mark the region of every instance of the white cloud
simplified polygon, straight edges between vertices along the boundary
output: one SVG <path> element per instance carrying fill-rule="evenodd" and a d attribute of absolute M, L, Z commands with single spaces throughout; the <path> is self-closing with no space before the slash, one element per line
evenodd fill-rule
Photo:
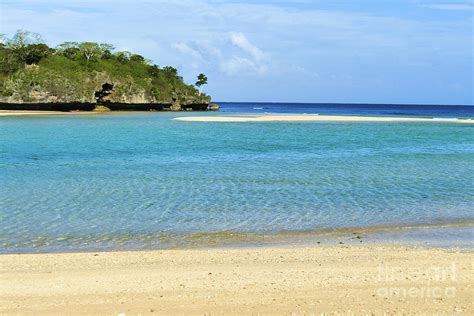
<path fill-rule="evenodd" d="M 196 59 L 202 60 L 203 58 L 201 54 L 197 51 L 192 48 L 185 43 L 181 42 L 177 42 L 179 43 L 175 43 L 171 46 L 181 53 Z"/>
<path fill-rule="evenodd" d="M 473 10 L 473 6 L 471 4 L 461 3 L 444 3 L 440 4 L 431 4 L 421 5 L 421 7 L 424 7 L 432 9 L 443 10 L 448 10 L 465 11 L 469 11 Z"/>
<path fill-rule="evenodd" d="M 240 48 L 244 51 L 248 53 L 256 60 L 263 60 L 265 56 L 263 52 L 257 47 L 252 44 L 243 33 L 239 32 L 230 32 L 230 37 L 232 44 Z"/>
<path fill-rule="evenodd" d="M 233 56 L 228 60 L 222 60 L 220 64 L 220 69 L 228 75 L 237 75 L 248 74 L 249 72 L 258 74 L 259 75 L 264 75 L 267 70 L 267 66 L 264 64 L 260 64 L 254 61 L 243 57 Z"/>
<path fill-rule="evenodd" d="M 229 37 L 232 45 L 238 48 L 248 56 L 241 56 L 239 51 L 234 53 L 230 59 L 222 60 L 220 67 L 226 74 L 231 75 L 243 74 L 248 73 L 260 75 L 264 75 L 268 69 L 266 56 L 263 51 L 251 43 L 245 35 L 241 32 L 230 32 Z"/>
<path fill-rule="evenodd" d="M 185 57 L 187 62 L 191 64 L 193 68 L 218 65 L 218 70 L 228 76 L 245 75 L 264 75 L 268 69 L 268 60 L 265 53 L 260 49 L 251 43 L 243 33 L 239 32 L 231 32 L 225 37 L 220 37 L 213 42 L 193 40 L 186 42 L 179 42 L 172 44 L 172 47 Z M 221 46 L 222 50 L 217 48 Z"/>

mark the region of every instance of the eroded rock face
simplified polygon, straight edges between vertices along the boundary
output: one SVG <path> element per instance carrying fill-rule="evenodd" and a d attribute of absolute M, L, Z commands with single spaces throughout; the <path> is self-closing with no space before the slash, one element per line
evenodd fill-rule
<path fill-rule="evenodd" d="M 181 105 L 178 99 L 176 98 L 178 97 L 173 96 L 172 101 L 172 105 L 171 103 L 170 110 L 173 111 L 181 111 L 182 109 Z"/>
<path fill-rule="evenodd" d="M 111 102 L 111 95 L 113 92 L 114 85 L 106 82 L 102 85 L 102 89 L 98 91 L 95 92 L 95 96 L 98 104 L 107 104 Z"/>
<path fill-rule="evenodd" d="M 88 110 L 105 111 L 126 110 L 147 111 L 151 110 L 164 111 L 207 111 L 211 97 L 204 95 L 196 95 L 178 90 L 170 96 L 157 99 L 155 95 L 148 93 L 146 89 L 135 84 L 126 78 L 114 78 L 104 72 L 95 72 L 79 84 L 74 84 L 66 78 L 58 78 L 46 82 L 37 82 L 33 84 L 26 84 L 30 81 L 19 77 L 18 82 L 10 80 L 6 83 L 16 84 L 24 89 L 8 97 L 0 97 L 0 109 L 28 109 L 61 110 L 65 111 L 74 110 Z M 38 67 L 24 70 L 34 75 Z"/>

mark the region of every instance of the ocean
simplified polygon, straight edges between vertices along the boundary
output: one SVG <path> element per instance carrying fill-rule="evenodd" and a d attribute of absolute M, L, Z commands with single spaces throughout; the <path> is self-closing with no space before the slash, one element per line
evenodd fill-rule
<path fill-rule="evenodd" d="M 369 236 L 371 231 L 388 231 L 391 241 L 401 236 L 393 232 L 407 231 L 408 239 L 430 240 L 429 230 L 452 245 L 472 243 L 474 218 L 474 125 L 436 122 L 270 122 L 230 123 L 174 121 L 174 117 L 198 115 L 243 115 L 265 113 L 295 113 L 421 117 L 451 117 L 474 118 L 474 106 L 318 104 L 231 103 L 221 102 L 221 113 L 191 113 L 137 112 L 96 115 L 0 118 L 0 253 L 130 250 L 241 244 L 247 242 L 257 245 L 287 238 L 293 242 L 321 240 L 321 235 L 362 233 Z"/>
<path fill-rule="evenodd" d="M 255 114 L 266 113 L 285 113 L 333 115 L 350 115 L 373 116 L 392 116 L 415 117 L 445 117 L 470 118 L 474 117 L 474 106 L 460 105 L 431 105 L 369 104 L 326 104 L 322 103 L 318 104 L 310 103 L 254 103 L 248 102 L 244 103 L 228 102 L 218 102 L 221 106 L 221 112 L 228 113 L 251 113 Z"/>

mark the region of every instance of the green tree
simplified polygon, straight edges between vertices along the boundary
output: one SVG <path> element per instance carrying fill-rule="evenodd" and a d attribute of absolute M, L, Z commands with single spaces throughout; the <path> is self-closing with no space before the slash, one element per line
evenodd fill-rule
<path fill-rule="evenodd" d="M 35 33 L 23 30 L 17 30 L 17 31 L 13 36 L 12 38 L 8 39 L 9 38 L 4 39 L 5 42 L 7 47 L 13 50 L 17 50 L 29 45 L 43 43 L 43 41 L 41 37 L 38 33 Z"/>
<path fill-rule="evenodd" d="M 32 64 L 37 63 L 43 58 L 54 53 L 54 50 L 50 48 L 45 44 L 40 43 L 42 44 L 33 44 L 23 47 L 21 50 L 25 51 L 22 53 L 23 59 L 22 61 L 26 63 L 27 64 Z"/>
<path fill-rule="evenodd" d="M 133 54 L 130 56 L 130 60 L 136 62 L 141 63 L 145 63 L 145 58 L 142 56 L 138 54 Z"/>
<path fill-rule="evenodd" d="M 113 53 L 112 53 L 115 48 L 112 44 L 104 43 L 99 44 L 99 45 L 102 51 L 101 54 L 101 58 L 106 59 L 113 59 L 114 56 Z"/>
<path fill-rule="evenodd" d="M 208 79 L 207 76 L 202 73 L 198 75 L 197 80 L 195 84 L 199 89 L 199 94 L 203 93 L 202 92 L 202 87 L 208 83 Z"/>
<path fill-rule="evenodd" d="M 171 75 L 176 76 L 177 74 L 177 69 L 173 67 L 169 66 L 165 66 L 163 69 L 164 72 Z"/>
<path fill-rule="evenodd" d="M 58 54 L 73 60 L 79 57 L 80 57 L 80 51 L 78 47 L 80 43 L 76 42 L 64 42 L 56 47 L 56 51 Z"/>
<path fill-rule="evenodd" d="M 0 33 L 0 47 L 2 47 L 2 48 L 6 46 L 6 42 L 7 38 L 6 39 L 6 34 L 2 33 Z"/>
<path fill-rule="evenodd" d="M 16 58 L 18 63 L 25 63 L 30 64 L 39 62 L 39 60 L 51 52 L 48 46 L 44 44 L 40 35 L 36 33 L 31 32 L 22 30 L 18 30 L 11 38 L 7 38 L 4 36 L 1 41 L 6 43 L 5 47 L 9 49 L 9 55 L 11 52 L 12 56 L 9 56 L 9 61 L 12 62 L 11 57 Z"/>
<path fill-rule="evenodd" d="M 132 54 L 130 52 L 126 51 L 120 51 L 115 54 L 117 59 L 120 63 L 124 64 L 129 61 Z"/>
<path fill-rule="evenodd" d="M 3 46 L 1 47 L 0 48 L 0 73 L 5 74 L 10 74 L 18 70 L 22 65 L 22 64 L 14 54 L 11 50 Z"/>
<path fill-rule="evenodd" d="M 83 42 L 78 45 L 78 48 L 84 58 L 85 58 L 87 63 L 90 61 L 96 60 L 102 56 L 103 50 L 100 45 L 100 44 L 93 42 Z"/>
<path fill-rule="evenodd" d="M 81 51 L 78 49 L 80 48 L 73 47 L 65 49 L 62 53 L 63 56 L 73 60 L 76 60 L 81 58 Z"/>
<path fill-rule="evenodd" d="M 99 46 L 102 51 L 102 53 L 108 52 L 107 51 L 111 53 L 115 48 L 112 44 L 104 43 L 100 43 Z"/>
<path fill-rule="evenodd" d="M 159 74 L 161 70 L 160 69 L 158 65 L 154 64 L 155 65 L 151 65 L 148 69 L 148 73 L 153 77 L 158 77 Z"/>
<path fill-rule="evenodd" d="M 59 44 L 56 48 L 56 50 L 59 52 L 61 52 L 67 49 L 74 48 L 78 48 L 79 44 L 78 42 L 77 42 L 70 41 Z"/>

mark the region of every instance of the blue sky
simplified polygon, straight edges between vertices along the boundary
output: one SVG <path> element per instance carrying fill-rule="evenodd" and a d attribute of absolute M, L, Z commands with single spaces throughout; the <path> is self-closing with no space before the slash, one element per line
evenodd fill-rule
<path fill-rule="evenodd" d="M 12 35 L 18 28 L 40 33 L 49 44 L 54 46 L 63 41 L 94 41 L 111 43 L 119 49 L 140 53 L 160 66 L 171 65 L 177 67 L 187 82 L 193 83 L 198 73 L 203 72 L 209 76 L 209 85 L 204 89 L 219 101 L 327 102 L 457 104 L 473 104 L 473 1 L 403 0 L 347 0 L 245 1 L 187 1 L 115 1 L 1 0 L 0 32 Z"/>

